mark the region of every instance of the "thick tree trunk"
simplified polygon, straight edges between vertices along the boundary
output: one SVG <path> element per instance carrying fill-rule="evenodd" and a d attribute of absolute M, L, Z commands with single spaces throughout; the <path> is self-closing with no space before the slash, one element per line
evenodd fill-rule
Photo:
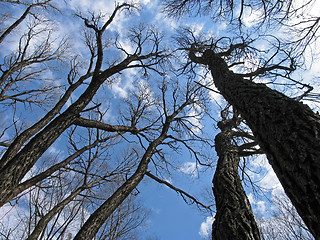
<path fill-rule="evenodd" d="M 276 91 L 269 88 L 263 84 L 257 84 L 245 79 L 229 70 L 224 60 L 217 54 L 208 49 L 201 58 L 201 62 L 208 65 L 213 77 L 216 86 L 227 101 L 234 106 L 242 115 L 253 132 L 259 143 L 266 153 L 267 157 L 282 185 L 286 193 L 309 229 L 316 239 L 320 239 L 320 138 L 320 117 L 311 110 L 308 106 L 294 100 Z M 196 56 L 190 54 L 191 58 Z"/>
<path fill-rule="evenodd" d="M 215 240 L 241 239 L 242 240 L 259 240 L 260 238 L 259 232 L 251 207 L 241 183 L 238 173 L 238 166 L 240 159 L 237 148 L 231 143 L 232 137 L 231 128 L 221 128 L 222 131 L 215 137 L 215 148 L 219 157 L 217 166 L 213 181 L 213 190 L 215 198 L 217 213 L 216 211 L 215 219 L 212 230 L 212 238 Z"/>

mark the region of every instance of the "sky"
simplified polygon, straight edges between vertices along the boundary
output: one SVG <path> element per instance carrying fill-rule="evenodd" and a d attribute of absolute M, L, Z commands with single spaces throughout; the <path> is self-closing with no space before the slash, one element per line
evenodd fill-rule
<path fill-rule="evenodd" d="M 186 204 L 180 196 L 171 189 L 146 177 L 138 187 L 139 192 L 138 199 L 150 211 L 145 224 L 142 228 L 140 239 L 185 240 L 208 239 L 213 218 L 211 214 L 199 211 L 196 206 Z M 160 9 L 160 0 L 140 0 L 140 11 L 135 11 L 130 15 L 125 11 L 121 12 L 115 19 L 108 30 L 109 36 L 119 35 L 119 42 L 129 53 L 132 48 L 126 38 L 126 32 L 132 23 L 142 22 L 147 25 L 154 25 L 167 35 L 174 35 L 179 26 L 187 26 L 193 29 L 196 36 L 202 31 L 217 35 L 226 34 L 226 24 L 214 24 L 209 17 L 186 17 L 179 19 L 172 19 L 165 16 Z M 86 53 L 81 42 L 81 31 L 83 23 L 74 17 L 73 12 L 85 13 L 90 12 L 104 12 L 107 18 L 114 8 L 115 2 L 111 0 L 72 0 L 68 1 L 56 1 L 63 14 L 54 13 L 58 30 L 57 38 L 70 34 L 72 38 L 72 50 L 85 58 Z M 195 160 L 184 150 L 182 154 L 170 156 L 177 165 L 177 170 L 170 175 L 165 175 L 167 181 L 206 202 L 210 202 L 210 197 L 205 195 L 211 190 L 211 183 L 215 168 L 196 168 Z M 270 166 L 264 156 L 259 156 L 251 162 L 251 169 L 260 170 L 258 174 L 250 173 L 251 178 L 266 189 L 260 196 L 253 194 L 250 187 L 245 187 L 256 217 L 269 217 L 273 205 L 267 199 L 282 193 L 282 188 Z M 128 97 L 131 91 L 135 89 L 137 71 L 133 69 L 124 73 L 120 81 L 113 82 L 109 89 L 114 99 L 118 100 Z M 0 218 L 5 223 L 14 222 L 14 212 L 8 207 L 0 209 Z M 307 68 L 303 74 L 307 81 L 314 82 L 314 76 L 320 75 L 315 63 Z M 63 155 L 66 150 L 61 144 L 62 140 L 57 142 L 49 149 L 50 153 Z M 109 106 L 103 120 L 116 121 L 115 114 L 117 106 Z M 243 23 L 250 28 L 254 23 L 257 15 L 247 13 Z M 212 92 L 211 97 L 212 103 L 226 104 L 220 95 Z M 214 123 L 207 123 L 212 137 L 217 133 Z M 6 45 L 7 51 L 14 48 L 16 43 L 12 41 Z M 217 157 L 214 151 L 210 152 L 212 161 L 216 161 Z M 212 111 L 219 117 L 219 106 Z M 167 44 L 171 46 L 172 42 L 167 38 Z M 202 128 L 206 127 L 202 123 L 197 123 Z M 75 92 L 74 99 L 81 93 Z M 314 63 L 319 62 L 318 58 L 314 58 Z M 311 107 L 318 108 L 316 104 Z M 143 79 L 139 84 L 144 84 Z M 1 49 L 3 55 L 5 50 Z M 49 75 L 54 73 L 48 71 Z M 6 117 L 2 114 L 2 118 Z"/>

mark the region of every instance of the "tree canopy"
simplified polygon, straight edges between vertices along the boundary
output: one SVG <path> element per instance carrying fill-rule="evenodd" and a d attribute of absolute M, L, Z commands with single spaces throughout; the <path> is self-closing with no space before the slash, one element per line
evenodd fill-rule
<path fill-rule="evenodd" d="M 315 45 L 318 40 L 319 17 L 312 10 L 318 3 L 314 0 L 301 3 L 297 1 L 266 1 L 262 0 L 220 1 L 181 0 L 125 2 L 85 1 L 81 2 L 47 0 L 27 1 L 1 1 L 0 48 L 0 85 L 1 123 L 0 196 L 2 209 L 0 233 L 4 239 L 141 239 L 149 217 L 147 207 L 143 205 L 143 194 L 154 194 L 150 192 L 139 194 L 148 180 L 165 186 L 179 195 L 184 202 L 214 218 L 211 236 L 215 239 L 235 238 L 248 239 L 268 239 L 276 234 L 275 226 L 267 223 L 271 216 L 259 216 L 254 205 L 253 194 L 264 201 L 268 198 L 274 199 L 277 206 L 281 204 L 274 192 L 258 182 L 263 182 L 259 168 L 266 174 L 274 171 L 287 195 L 306 225 L 297 216 L 292 234 L 299 240 L 297 232 L 304 229 L 301 236 L 319 238 L 320 178 L 319 147 L 318 83 L 312 69 L 317 56 Z M 187 184 L 189 177 L 185 175 L 181 186 L 175 181 L 182 172 L 196 173 L 200 185 L 190 189 Z M 275 223 L 295 211 L 284 211 L 280 208 L 272 218 Z M 200 193 L 202 179 L 213 192 Z M 257 162 L 266 156 L 273 171 L 266 164 L 258 166 Z"/>

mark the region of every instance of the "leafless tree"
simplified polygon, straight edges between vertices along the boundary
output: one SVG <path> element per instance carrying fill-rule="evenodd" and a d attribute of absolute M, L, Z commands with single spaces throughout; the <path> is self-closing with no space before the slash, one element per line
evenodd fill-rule
<path fill-rule="evenodd" d="M 18 118 L 22 119 L 17 110 L 22 106 L 31 111 L 35 107 L 40 107 L 44 109 L 52 104 L 58 98 L 55 96 L 60 94 L 60 84 L 56 82 L 54 84 L 52 77 L 46 77 L 51 74 L 48 69 L 66 57 L 68 46 L 67 39 L 58 39 L 52 35 L 55 31 L 54 22 L 40 14 L 40 10 L 47 12 L 48 8 L 53 9 L 50 1 L 38 1 L 37 3 L 29 4 L 23 15 L 13 24 L 8 18 L 4 23 L 9 23 L 9 25 L 4 27 L 1 37 L 0 47 L 2 50 L 0 68 L 0 103 L 2 108 L 2 112 L 8 117 L 12 115 L 12 122 L 8 121 L 4 121 L 1 132 L 1 136 L 8 135 L 7 139 L 1 142 L 2 147 L 7 148 L 12 142 L 15 135 L 20 133 L 26 126 L 22 123 L 18 124 Z M 8 1 L 15 6 L 15 11 L 18 11 L 20 5 L 26 6 L 23 2 Z M 7 3 L 1 3 L 5 10 L 4 14 L 9 16 Z M 10 44 L 17 45 L 10 52 Z"/>
<path fill-rule="evenodd" d="M 320 179 L 316 177 L 319 168 L 317 167 L 319 142 L 318 136 L 319 126 L 319 116 L 308 107 L 298 101 L 310 94 L 309 100 L 313 98 L 312 87 L 305 84 L 308 90 L 299 97 L 292 99 L 277 91 L 272 90 L 264 85 L 254 83 L 253 80 L 258 77 L 267 77 L 274 76 L 273 81 L 283 78 L 291 80 L 291 74 L 299 65 L 297 56 L 304 52 L 318 37 L 319 16 L 309 14 L 315 2 L 311 1 L 300 3 L 293 1 L 289 1 L 285 3 L 278 1 L 230 1 L 220 1 L 220 5 L 212 1 L 192 1 L 165 1 L 165 11 L 172 16 L 177 16 L 187 13 L 201 14 L 210 13 L 216 20 L 221 17 L 235 23 L 237 27 L 241 27 L 245 16 L 246 7 L 257 13 L 256 23 L 260 23 L 255 30 L 262 34 L 264 30 L 262 25 L 265 21 L 271 25 L 280 22 L 283 29 L 290 33 L 288 41 L 282 41 L 278 40 L 277 49 L 272 56 L 261 59 L 261 56 L 267 56 L 263 50 L 257 49 L 253 42 L 243 35 L 235 41 L 230 41 L 224 49 L 216 44 L 230 38 L 211 39 L 203 41 L 194 37 L 189 43 L 189 57 L 192 62 L 207 66 L 212 75 L 214 83 L 224 98 L 238 110 L 249 125 L 262 148 L 266 153 L 271 164 L 291 201 L 316 239 L 320 237 L 318 225 L 319 220 L 316 213 L 319 206 L 319 197 L 316 193 L 320 185 Z M 252 64 L 252 55 L 259 59 Z M 292 81 L 292 85 L 301 84 L 301 81 Z M 251 70 L 241 65 L 254 66 Z M 301 198 L 301 192 L 305 193 L 306 198 Z M 239 53 L 243 57 L 235 58 Z M 293 32 L 297 33 L 297 38 L 292 34 Z M 265 38 L 259 34 L 258 38 Z M 280 51 L 286 54 L 281 56 Z M 290 85 L 287 81 L 284 85 Z M 250 50 L 253 55 L 249 54 Z M 313 179 L 310 183 L 309 179 Z"/>
<path fill-rule="evenodd" d="M 221 19 L 221 18 L 230 22 L 236 21 L 238 24 L 242 25 L 243 19 L 247 13 L 254 13 L 258 12 L 259 14 L 256 19 L 258 22 L 265 21 L 276 16 L 279 19 L 287 18 L 289 13 L 293 11 L 294 5 L 292 0 L 286 2 L 275 0 L 273 1 L 257 0 L 221 1 L 217 2 L 210 0 L 201 1 L 199 0 L 167 0 L 163 2 L 164 8 L 164 12 L 171 16 L 175 17 L 185 15 L 185 14 L 200 15 L 206 14 L 211 16 L 213 20 Z"/>
<path fill-rule="evenodd" d="M 257 144 L 253 136 L 245 132 L 236 130 L 242 121 L 235 110 L 232 118 L 228 117 L 230 111 L 228 106 L 221 112 L 222 120 L 217 123 L 221 131 L 215 138 L 215 149 L 219 158 L 213 180 L 213 191 L 215 199 L 216 210 L 215 219 L 212 228 L 212 239 L 234 239 L 238 238 L 243 239 L 260 239 L 259 231 L 249 201 L 243 188 L 239 174 L 239 168 L 240 156 L 246 156 L 255 152 L 259 153 L 259 149 L 252 150 Z M 251 141 L 248 143 L 244 143 L 239 146 L 234 141 L 236 136 L 246 138 Z M 246 150 L 251 148 L 251 150 Z"/>
<path fill-rule="evenodd" d="M 270 239 L 292 239 L 309 240 L 314 239 L 312 235 L 305 225 L 290 201 L 284 194 L 274 197 L 273 202 L 276 208 L 272 212 L 272 216 L 263 218 L 258 221 L 259 225 L 259 228 L 261 232 L 262 238 L 266 240 Z"/>
<path fill-rule="evenodd" d="M 132 37 L 132 42 L 137 45 L 133 53 L 128 53 L 122 48 L 116 44 L 119 50 L 126 54 L 123 59 L 113 63 L 108 67 L 103 67 L 104 54 L 103 33 L 112 22 L 116 14 L 123 9 L 129 9 L 134 6 L 125 3 L 121 5 L 117 5 L 114 11 L 106 22 L 100 23 L 102 15 L 92 19 L 88 19 L 80 16 L 83 20 L 87 28 L 94 33 L 95 39 L 93 46 L 89 44 L 91 51 L 91 57 L 87 71 L 78 78 L 73 67 L 69 73 L 68 80 L 69 86 L 60 99 L 50 111 L 37 122 L 19 134 L 10 145 L 3 155 L 1 161 L 1 172 L 3 173 L 1 183 L 2 195 L 2 205 L 14 197 L 12 192 L 24 176 L 34 165 L 42 155 L 55 141 L 55 140 L 71 126 L 77 123 L 81 125 L 92 122 L 80 116 L 81 114 L 91 101 L 103 83 L 126 69 L 134 68 L 155 69 L 154 66 L 164 60 L 167 56 L 160 48 L 159 43 L 160 39 L 156 32 L 149 29 L 138 29 Z M 68 100 L 71 94 L 86 81 L 90 80 L 86 88 L 81 96 L 75 101 L 63 112 L 59 113 L 62 108 Z M 127 126 L 112 126 L 107 124 L 107 128 L 111 131 L 137 132 L 135 125 Z M 153 44 L 149 51 L 145 52 L 143 48 L 147 44 Z"/>
<path fill-rule="evenodd" d="M 8 239 L 20 238 L 35 239 L 49 239 L 53 237 L 62 238 L 65 236 L 72 236 L 80 227 L 91 208 L 97 207 L 105 198 L 113 192 L 111 191 L 124 181 L 124 176 L 129 175 L 136 163 L 137 154 L 134 148 L 130 149 L 126 152 L 111 155 L 109 153 L 119 142 L 120 133 L 111 134 L 92 128 L 82 128 L 81 131 L 77 131 L 79 127 L 74 127 L 69 130 L 68 138 L 70 147 L 69 156 L 64 160 L 59 162 L 59 157 L 51 156 L 47 154 L 41 160 L 44 170 L 40 167 L 40 163 L 37 164 L 37 170 L 31 172 L 34 176 L 19 185 L 17 195 L 14 200 L 15 205 L 12 209 L 17 209 L 26 202 L 29 210 L 27 216 L 22 211 L 21 215 L 15 216 L 21 223 Z M 116 210 L 104 224 L 95 239 L 106 239 L 104 238 L 117 239 L 132 236 L 136 228 L 142 224 L 145 218 L 145 213 L 137 203 L 134 196 L 131 196 Z M 93 118 L 88 114 L 87 118 L 97 122 L 103 118 L 103 115 Z M 1 232 L 5 235 L 10 229 L 3 228 Z"/>
<path fill-rule="evenodd" d="M 149 162 L 155 162 L 153 155 L 159 155 L 161 160 L 163 158 L 163 154 L 159 147 L 164 145 L 173 146 L 182 142 L 179 137 L 184 129 L 188 129 L 192 132 L 192 126 L 189 120 L 194 116 L 190 116 L 188 109 L 192 108 L 192 106 L 201 104 L 201 88 L 197 86 L 192 87 L 192 85 L 188 86 L 184 95 L 178 94 L 179 85 L 176 85 L 173 90 L 169 91 L 164 81 L 160 87 L 161 91 L 159 95 L 160 98 L 155 98 L 161 100 L 156 105 L 157 108 L 154 108 L 155 113 L 151 115 L 153 120 L 150 122 L 149 126 L 151 126 L 149 133 L 138 132 L 137 135 L 144 146 L 144 152 L 135 171 L 101 206 L 91 214 L 74 239 L 90 239 L 94 237 L 103 224 L 117 208 L 129 195 L 138 185 L 142 180 L 148 171 Z M 149 98 L 150 96 L 143 94 L 137 94 L 138 101 L 134 108 L 130 107 L 134 120 L 139 120 L 142 111 L 146 111 L 149 106 L 147 99 L 143 100 L 143 96 Z M 172 99 L 168 99 L 167 95 L 169 95 L 167 92 L 174 94 Z M 99 124 L 91 126 L 97 128 L 104 129 Z"/>
<path fill-rule="evenodd" d="M 203 42 L 195 42 L 189 49 L 189 57 L 193 63 L 206 65 L 210 70 L 215 85 L 226 100 L 236 108 L 251 129 L 259 144 L 265 152 L 284 189 L 315 238 L 319 237 L 318 224 L 319 220 L 316 211 L 320 204 L 317 190 L 320 184 L 317 172 L 320 171 L 317 164 L 318 158 L 318 146 L 319 116 L 308 107 L 295 99 L 290 98 L 279 92 L 271 89 L 264 84 L 251 81 L 258 76 L 281 76 L 291 80 L 290 74 L 295 68 L 294 59 L 290 57 L 290 52 L 286 52 L 282 59 L 278 54 L 280 50 L 276 53 L 279 60 L 274 59 L 274 56 L 258 64 L 254 70 L 236 73 L 230 70 L 230 66 L 234 66 L 243 63 L 229 61 L 233 58 L 232 54 L 246 54 L 252 45 L 248 42 L 232 43 L 223 49 L 215 44 L 220 42 L 222 38 L 215 41 Z"/>
<path fill-rule="evenodd" d="M 196 133 L 202 130 L 194 121 L 202 118 L 205 111 L 206 95 L 198 85 L 190 82 L 181 85 L 178 80 L 173 82 L 166 81 L 163 69 L 170 55 L 161 46 L 162 35 L 153 28 L 142 25 L 131 28 L 128 37 L 130 41 L 130 52 L 122 45 L 119 36 L 107 41 L 105 34 L 119 12 L 132 10 L 136 6 L 126 3 L 115 5 L 115 9 L 108 18 L 101 13 L 76 13 L 76 19 L 84 23 L 83 39 L 89 55 L 85 63 L 79 61 L 78 57 L 72 57 L 67 75 L 58 87 L 41 92 L 39 87 L 32 84 L 39 93 L 39 102 L 30 100 L 36 98 L 32 91 L 18 96 L 34 104 L 49 100 L 46 94 L 55 90 L 59 97 L 54 99 L 43 108 L 47 111 L 40 119 L 35 117 L 30 119 L 31 124 L 18 127 L 14 123 L 12 128 L 16 128 L 12 138 L 3 143 L 3 151 L 0 168 L 1 174 L 1 205 L 14 204 L 14 208 L 19 208 L 27 198 L 29 210 L 28 221 L 21 219 L 21 223 L 25 224 L 24 237 L 30 239 L 70 238 L 78 231 L 75 239 L 118 239 L 126 235 L 131 235 L 144 218 L 136 218 L 140 208 L 135 205 L 133 192 L 146 174 L 150 174 L 149 164 L 155 172 L 164 171 L 174 164 L 166 160 L 165 153 L 168 149 L 177 151 L 184 146 L 195 158 L 197 164 L 210 165 L 202 161 L 204 154 L 193 148 L 192 143 L 206 143 L 204 139 Z M 49 59 L 42 60 L 58 64 L 66 50 L 64 41 L 58 50 L 51 48 L 55 43 L 50 41 L 50 33 L 53 29 L 43 28 L 39 34 L 47 33 L 44 43 L 38 48 L 28 49 L 33 37 L 37 38 L 38 24 L 45 24 L 42 20 L 31 15 L 32 25 L 21 39 L 18 51 L 12 55 L 12 66 L 8 63 L 9 73 L 4 78 L 15 81 L 18 85 L 24 68 L 32 75 L 22 78 L 21 83 L 39 80 L 39 75 L 49 68 L 47 64 L 42 65 L 41 57 Z M 119 117 L 109 122 L 107 116 L 109 107 L 112 103 L 109 86 L 120 79 L 130 70 L 140 71 L 143 80 L 134 83 L 134 88 L 123 102 L 119 103 Z M 48 157 L 50 147 L 61 139 L 65 144 L 62 156 L 58 154 L 52 158 Z M 17 106 L 17 95 L 3 100 L 12 110 Z M 183 196 L 201 205 L 200 201 L 182 190 L 171 186 Z M 32 61 L 39 56 L 31 49 L 37 49 L 44 54 L 34 61 L 34 68 L 30 68 Z M 10 228 L 0 233 L 9 239 L 13 236 Z M 155 73 L 154 79 L 149 88 L 148 80 L 151 71 Z M 10 126 L 3 128 L 3 135 L 10 130 Z M 14 85 L 18 93 L 22 87 Z M 120 149 L 126 149 L 128 154 L 124 154 Z M 24 17 L 17 26 L 28 18 Z M 31 64 L 21 66 L 25 61 Z M 17 65 L 22 68 L 13 69 Z M 36 71 L 40 65 L 42 70 Z M 18 2 L 23 5 L 28 3 Z"/>

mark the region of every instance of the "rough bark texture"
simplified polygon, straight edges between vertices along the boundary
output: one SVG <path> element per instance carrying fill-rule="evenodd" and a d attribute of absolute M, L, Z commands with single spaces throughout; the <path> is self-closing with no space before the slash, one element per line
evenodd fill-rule
<path fill-rule="evenodd" d="M 216 204 L 216 211 L 215 219 L 212 230 L 212 238 L 215 240 L 239 239 L 244 240 L 259 240 L 260 238 L 259 231 L 253 215 L 251 207 L 241 183 L 241 180 L 238 174 L 238 166 L 240 158 L 236 147 L 231 143 L 232 135 L 231 128 L 221 128 L 222 131 L 215 137 L 215 148 L 218 155 L 219 156 L 218 163 L 213 180 L 213 188 Z"/>
<path fill-rule="evenodd" d="M 309 229 L 316 239 L 320 239 L 320 143 L 319 139 L 320 135 L 320 117 L 312 111 L 309 107 L 265 86 L 264 84 L 257 84 L 245 79 L 229 70 L 224 60 L 217 54 L 208 49 L 201 58 L 202 62 L 208 65 L 214 79 L 215 85 L 228 102 L 234 106 L 242 115 L 253 132 L 260 145 L 266 153 L 267 157 L 282 185 L 286 193 Z"/>

